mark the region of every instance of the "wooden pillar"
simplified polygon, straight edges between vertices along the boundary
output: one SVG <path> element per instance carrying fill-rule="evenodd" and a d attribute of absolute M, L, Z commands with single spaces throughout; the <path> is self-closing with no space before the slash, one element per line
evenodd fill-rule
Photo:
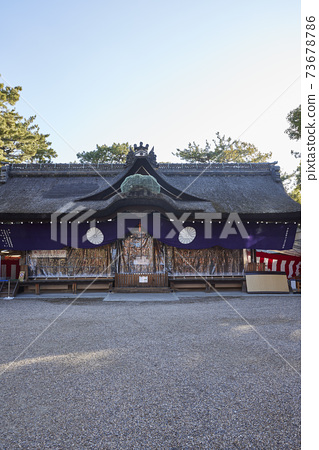
<path fill-rule="evenodd" d="M 256 259 L 256 249 L 251 249 L 251 262 L 255 263 L 257 262 Z"/>

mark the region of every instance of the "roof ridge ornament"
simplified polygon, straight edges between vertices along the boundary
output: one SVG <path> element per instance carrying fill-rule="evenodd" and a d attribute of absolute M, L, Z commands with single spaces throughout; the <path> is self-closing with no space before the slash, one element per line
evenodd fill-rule
<path fill-rule="evenodd" d="M 134 151 L 136 156 L 146 156 L 148 153 L 149 144 L 147 144 L 144 146 L 143 147 L 143 142 L 140 142 L 139 146 L 136 145 L 138 144 L 134 144 Z"/>
<path fill-rule="evenodd" d="M 278 183 L 281 181 L 280 171 L 280 167 L 278 165 L 274 165 L 278 162 L 277 161 L 271 165 L 271 170 L 270 168 L 271 175 L 274 181 Z"/>
<path fill-rule="evenodd" d="M 6 164 L 2 166 L 0 172 L 0 184 L 2 184 L 6 183 L 7 180 L 9 175 L 10 168 L 11 168 L 9 164 Z"/>
<path fill-rule="evenodd" d="M 134 144 L 134 150 L 130 145 L 129 150 L 129 152 L 128 152 L 125 165 L 127 166 L 132 165 L 134 161 L 138 158 L 139 158 L 143 157 L 148 159 L 151 165 L 158 167 L 157 158 L 154 151 L 154 145 L 150 151 L 148 151 L 149 147 L 149 144 L 143 145 L 143 141 L 142 143 L 141 141 L 138 147 L 137 144 Z"/>

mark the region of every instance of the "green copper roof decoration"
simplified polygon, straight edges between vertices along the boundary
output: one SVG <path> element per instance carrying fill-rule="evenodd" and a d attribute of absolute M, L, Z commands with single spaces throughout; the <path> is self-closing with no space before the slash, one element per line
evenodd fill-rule
<path fill-rule="evenodd" d="M 121 185 L 121 193 L 127 194 L 133 191 L 141 191 L 146 190 L 154 194 L 160 194 L 160 186 L 156 179 L 152 176 L 148 175 L 136 174 L 129 176 L 125 179 Z"/>

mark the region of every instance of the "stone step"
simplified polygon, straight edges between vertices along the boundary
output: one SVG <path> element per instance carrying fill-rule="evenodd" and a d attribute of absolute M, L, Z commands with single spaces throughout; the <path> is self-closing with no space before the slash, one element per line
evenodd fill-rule
<path fill-rule="evenodd" d="M 117 287 L 113 289 L 114 294 L 115 293 L 167 293 L 171 292 L 171 289 L 167 287 Z"/>

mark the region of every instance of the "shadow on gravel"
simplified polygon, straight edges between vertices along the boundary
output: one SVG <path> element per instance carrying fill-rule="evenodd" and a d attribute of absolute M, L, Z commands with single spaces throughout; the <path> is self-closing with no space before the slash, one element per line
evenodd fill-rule
<path fill-rule="evenodd" d="M 221 294 L 220 296 L 218 295 L 203 297 L 195 297 L 191 298 L 187 297 L 180 297 L 180 302 L 185 303 L 207 303 L 224 301 L 223 295 Z M 229 300 L 243 300 L 248 297 L 245 297 L 241 296 L 235 297 L 236 296 L 226 299 Z"/>

